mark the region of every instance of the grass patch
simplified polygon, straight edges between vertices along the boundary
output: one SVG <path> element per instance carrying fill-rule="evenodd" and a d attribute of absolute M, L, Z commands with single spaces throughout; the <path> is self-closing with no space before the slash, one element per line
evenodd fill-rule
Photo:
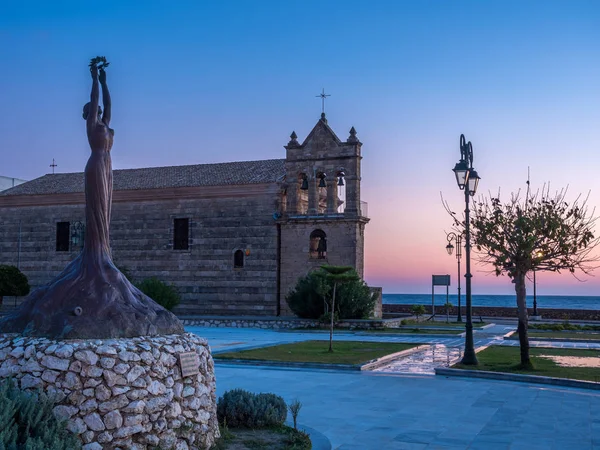
<path fill-rule="evenodd" d="M 311 442 L 307 433 L 295 430 L 291 427 L 283 426 L 260 429 L 229 428 L 225 427 L 221 427 L 221 437 L 210 450 L 225 450 L 229 449 L 242 450 L 308 450 L 312 448 Z"/>
<path fill-rule="evenodd" d="M 532 323 L 528 324 L 528 328 L 531 329 L 541 330 L 558 331 L 568 330 L 569 331 L 600 331 L 600 325 L 586 325 L 572 324 L 567 321 L 560 323 Z"/>
<path fill-rule="evenodd" d="M 456 327 L 464 329 L 466 324 L 464 321 L 462 322 L 451 321 L 448 323 L 440 321 L 421 321 L 417 322 L 416 320 L 410 319 L 405 319 L 401 321 L 401 325 L 416 325 L 420 327 Z M 485 322 L 477 322 L 473 321 L 473 325 L 474 329 L 480 328 L 488 324 Z"/>
<path fill-rule="evenodd" d="M 464 329 L 460 330 L 451 330 L 424 328 L 383 328 L 385 329 L 369 330 L 361 330 L 362 332 L 373 333 L 400 334 L 431 334 L 435 335 L 454 334 L 460 334 L 464 332 Z"/>
<path fill-rule="evenodd" d="M 328 341 L 308 341 L 290 344 L 286 344 L 249 350 L 223 353 L 212 355 L 216 359 L 236 359 L 285 362 L 304 362 L 338 364 L 360 364 L 390 354 L 418 346 L 419 344 L 390 343 L 378 342 L 334 341 L 333 346 L 333 352 L 328 352 Z"/>
<path fill-rule="evenodd" d="M 600 333 L 573 332 L 563 331 L 528 331 L 529 337 L 542 338 L 551 338 L 570 339 L 593 340 L 600 340 Z M 516 332 L 512 337 L 518 339 L 518 335 Z"/>
<path fill-rule="evenodd" d="M 534 368 L 530 370 L 524 370 L 519 367 L 520 361 L 520 349 L 516 347 L 491 346 L 477 354 L 479 366 L 467 366 L 459 364 L 454 365 L 453 368 L 472 370 L 490 371 L 543 376 L 600 382 L 600 368 L 576 367 L 562 367 L 552 360 L 547 358 L 541 358 L 540 355 L 587 357 L 600 357 L 600 350 L 576 349 L 530 348 L 530 356 Z"/>

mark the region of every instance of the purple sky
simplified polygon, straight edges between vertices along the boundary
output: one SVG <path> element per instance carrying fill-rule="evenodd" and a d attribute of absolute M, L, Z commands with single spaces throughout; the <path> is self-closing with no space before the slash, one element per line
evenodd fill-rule
<path fill-rule="evenodd" d="M 318 120 L 321 104 L 316 96 L 323 87 L 330 96 L 325 106 L 329 123 L 343 140 L 354 125 L 363 144 L 363 200 L 368 202 L 371 221 L 366 230 L 366 278 L 369 284 L 383 286 L 385 292 L 429 292 L 432 273 L 451 273 L 455 285 L 456 260 L 444 251 L 450 221 L 441 205 L 440 191 L 457 211 L 464 207 L 451 170 L 459 156 L 459 137 L 462 132 L 474 144 L 475 166 L 481 177 L 480 192 L 501 190 L 505 197 L 525 185 L 529 166 L 534 189 L 549 181 L 555 189 L 568 185 L 572 197 L 591 190 L 590 206 L 600 205 L 600 10 L 597 1 L 308 1 L 134 2 L 60 2 L 4 2 L 0 8 L 0 129 L 2 144 L 0 175 L 31 179 L 49 172 L 54 157 L 60 172 L 82 171 L 89 153 L 80 109 L 89 97 L 90 82 L 87 63 L 92 56 L 106 55 L 110 62 L 108 80 L 113 98 L 114 168 L 121 168 L 280 158 L 293 129 L 302 140 Z M 570 294 L 593 295 L 600 293 L 600 278 L 580 283 L 568 275 L 538 274 L 538 294 Z M 473 293 L 513 293 L 509 279 L 484 275 L 476 266 Z"/>

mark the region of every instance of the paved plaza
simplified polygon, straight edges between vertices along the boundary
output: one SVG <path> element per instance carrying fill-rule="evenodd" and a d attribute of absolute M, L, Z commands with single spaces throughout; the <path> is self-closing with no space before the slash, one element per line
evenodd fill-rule
<path fill-rule="evenodd" d="M 272 392 L 283 396 L 287 402 L 297 398 L 303 403 L 299 418 L 301 424 L 325 436 L 333 449 L 348 450 L 442 449 L 523 450 L 548 449 L 600 449 L 600 393 L 581 389 L 551 387 L 524 383 L 477 379 L 449 378 L 427 374 L 411 374 L 399 367 L 375 372 L 353 372 L 329 370 L 286 369 L 216 363 L 217 395 L 230 389 L 241 388 L 256 392 Z M 314 339 L 327 339 L 329 335 L 312 332 L 280 332 L 269 330 L 189 327 L 187 330 L 208 338 L 213 352 Z M 412 362 L 423 366 L 423 372 L 427 373 L 427 367 L 448 366 L 462 349 L 462 337 L 412 336 L 376 336 L 365 333 L 336 333 L 335 340 L 350 340 L 434 343 L 438 353 L 444 347 L 455 353 L 448 358 L 423 355 Z M 513 345 L 513 341 L 503 341 L 502 336 L 508 327 L 504 326 L 475 333 L 476 346 L 495 344 Z M 555 346 L 590 347 L 584 343 L 551 343 Z M 330 447 L 317 440 L 316 450 Z"/>

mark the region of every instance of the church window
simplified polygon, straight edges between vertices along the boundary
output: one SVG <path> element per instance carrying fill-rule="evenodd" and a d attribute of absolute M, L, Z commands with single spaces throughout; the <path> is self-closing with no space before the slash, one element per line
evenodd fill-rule
<path fill-rule="evenodd" d="M 234 254 L 234 268 L 243 268 L 244 264 L 244 254 L 242 250 L 236 250 Z"/>
<path fill-rule="evenodd" d="M 175 250 L 189 250 L 189 218 L 175 218 L 174 221 L 173 248 Z"/>
<path fill-rule="evenodd" d="M 326 236 L 325 232 L 319 229 L 315 229 L 310 235 L 310 241 L 309 254 L 310 258 L 319 259 L 325 259 L 327 256 L 327 243 Z"/>
<path fill-rule="evenodd" d="M 69 251 L 70 231 L 70 222 L 57 222 L 56 235 L 56 251 Z"/>

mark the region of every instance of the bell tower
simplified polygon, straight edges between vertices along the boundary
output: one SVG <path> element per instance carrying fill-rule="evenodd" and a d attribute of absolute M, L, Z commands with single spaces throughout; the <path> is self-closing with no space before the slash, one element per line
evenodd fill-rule
<path fill-rule="evenodd" d="M 368 222 L 366 204 L 360 198 L 361 164 L 361 144 L 356 135 L 356 131 L 353 126 L 346 141 L 341 141 L 327 123 L 326 115 L 322 113 L 320 119 L 302 143 L 298 142 L 296 133 L 292 132 L 290 140 L 286 146 L 286 172 L 280 219 L 278 219 L 279 237 L 279 302 L 281 315 L 292 315 L 284 298 L 295 285 L 298 279 L 323 265 L 344 265 L 354 267 L 359 275 L 363 278 L 364 266 L 364 227 Z"/>

